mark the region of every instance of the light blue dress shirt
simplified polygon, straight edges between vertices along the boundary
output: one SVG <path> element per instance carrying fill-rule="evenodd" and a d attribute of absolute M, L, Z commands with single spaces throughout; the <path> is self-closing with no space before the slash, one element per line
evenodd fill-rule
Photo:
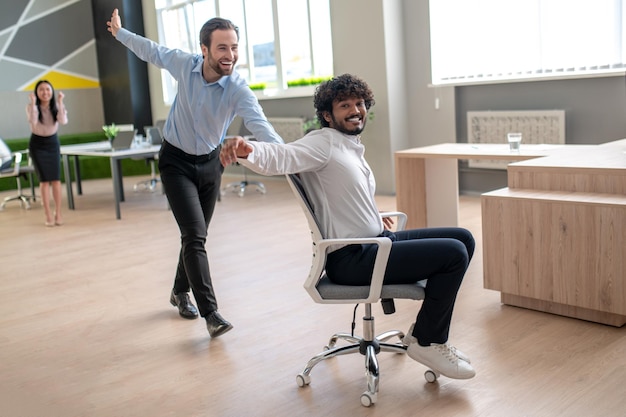
<path fill-rule="evenodd" d="M 165 47 L 120 27 L 115 38 L 141 59 L 169 72 L 177 82 L 178 90 L 164 127 L 163 135 L 167 142 L 191 155 L 205 155 L 214 150 L 223 140 L 230 124 L 236 116 L 240 116 L 247 129 L 260 141 L 279 143 L 284 143 L 283 139 L 277 134 L 266 118 L 258 101 L 244 79 L 235 71 L 229 76 L 222 76 L 217 82 L 209 83 L 202 77 L 203 56 Z"/>

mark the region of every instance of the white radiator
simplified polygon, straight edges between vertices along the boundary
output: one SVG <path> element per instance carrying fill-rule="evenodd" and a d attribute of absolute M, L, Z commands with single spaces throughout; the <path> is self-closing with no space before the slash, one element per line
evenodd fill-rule
<path fill-rule="evenodd" d="M 302 138 L 304 135 L 304 119 L 296 117 L 292 117 L 276 118 L 268 117 L 268 120 L 272 125 L 278 134 L 283 138 L 285 142 L 291 142 L 298 139 Z"/>
<path fill-rule="evenodd" d="M 507 132 L 522 132 L 522 139 L 521 148 L 526 144 L 565 144 L 565 110 L 541 110 L 539 111 L 473 111 L 467 112 L 468 143 L 507 143 Z M 470 160 L 467 166 L 478 168 L 505 169 L 508 162 L 504 161 L 476 160 Z"/>

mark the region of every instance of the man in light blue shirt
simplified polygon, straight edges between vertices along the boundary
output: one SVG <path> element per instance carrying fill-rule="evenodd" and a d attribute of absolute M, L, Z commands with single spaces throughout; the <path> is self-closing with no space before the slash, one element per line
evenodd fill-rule
<path fill-rule="evenodd" d="M 164 189 L 181 234 L 181 250 L 170 302 L 177 307 L 181 316 L 190 319 L 204 317 L 211 337 L 217 337 L 232 329 L 232 325 L 220 315 L 211 279 L 205 246 L 208 228 L 220 190 L 222 167 L 219 160 L 220 147 L 229 126 L 236 116 L 240 116 L 247 129 L 260 141 L 283 143 L 266 118 L 256 98 L 243 79 L 234 70 L 238 57 L 239 29 L 227 19 L 214 18 L 206 22 L 200 32 L 201 55 L 167 48 L 122 28 L 118 9 L 115 9 L 107 26 L 113 36 L 141 59 L 169 72 L 178 83 L 178 91 L 164 127 L 164 141 L 159 154 L 159 168 Z M 188 292 L 192 289 L 198 308 L 191 303 Z"/>

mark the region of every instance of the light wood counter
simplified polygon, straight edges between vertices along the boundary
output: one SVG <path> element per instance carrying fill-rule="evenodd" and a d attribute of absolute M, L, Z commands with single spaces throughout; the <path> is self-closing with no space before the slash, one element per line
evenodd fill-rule
<path fill-rule="evenodd" d="M 616 326 L 624 326 L 626 319 L 626 139 L 584 149 L 564 148 L 545 157 L 513 163 L 508 166 L 508 188 L 486 193 L 481 197 L 482 211 L 484 281 L 485 288 L 501 291 L 501 302 L 508 304 Z"/>
<path fill-rule="evenodd" d="M 571 145 L 551 145 L 531 144 L 523 145 L 519 153 L 511 153 L 507 144 L 444 143 L 435 145 L 409 149 L 395 152 L 396 193 L 397 209 L 408 214 L 407 228 L 446 226 L 458 226 L 458 199 L 459 195 L 458 176 L 458 160 L 472 159 L 483 160 L 523 161 L 548 155 Z"/>

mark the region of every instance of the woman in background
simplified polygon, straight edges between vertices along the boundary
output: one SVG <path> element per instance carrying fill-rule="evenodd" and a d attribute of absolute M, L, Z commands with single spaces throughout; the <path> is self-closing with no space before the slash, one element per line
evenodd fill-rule
<path fill-rule="evenodd" d="M 41 80 L 35 86 L 34 93 L 30 93 L 30 102 L 26 109 L 28 120 L 32 134 L 29 143 L 29 149 L 40 183 L 40 189 L 45 215 L 45 226 L 50 227 L 63 224 L 61 213 L 60 153 L 60 144 L 57 133 L 59 124 L 64 125 L 68 123 L 67 113 L 63 103 L 64 94 L 59 92 L 57 102 L 52 84 L 45 80 Z M 50 195 L 52 189 L 55 211 L 51 214 L 50 207 Z"/>

